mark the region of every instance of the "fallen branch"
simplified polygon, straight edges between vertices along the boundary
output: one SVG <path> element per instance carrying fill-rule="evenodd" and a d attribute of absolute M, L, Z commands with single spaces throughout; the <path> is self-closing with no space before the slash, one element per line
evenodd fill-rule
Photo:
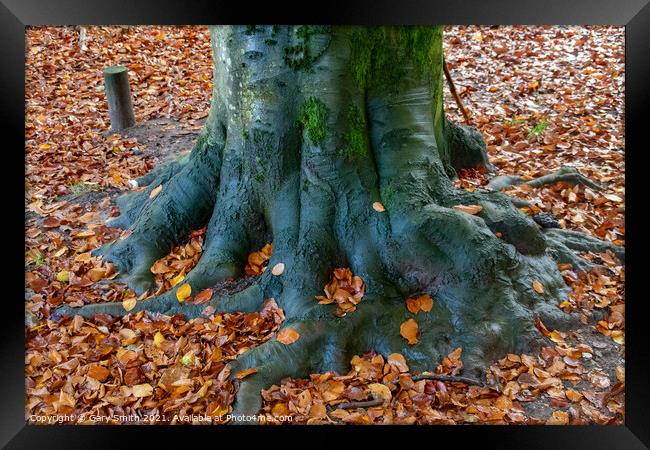
<path fill-rule="evenodd" d="M 461 111 L 466 123 L 471 126 L 472 124 L 470 117 L 463 104 L 460 97 L 457 92 L 449 71 L 446 61 L 443 57 L 443 70 L 447 81 L 449 85 L 450 91 L 456 103 Z"/>
<path fill-rule="evenodd" d="M 384 398 L 379 397 L 364 401 L 359 401 L 343 403 L 336 405 L 334 409 L 343 409 L 364 408 L 378 406 L 382 405 L 384 402 Z"/>
<path fill-rule="evenodd" d="M 454 376 L 431 374 L 423 374 L 412 377 L 413 381 L 428 380 L 434 380 L 446 382 L 451 382 L 464 383 L 469 385 L 484 386 L 486 385 L 479 380 L 461 376 Z"/>

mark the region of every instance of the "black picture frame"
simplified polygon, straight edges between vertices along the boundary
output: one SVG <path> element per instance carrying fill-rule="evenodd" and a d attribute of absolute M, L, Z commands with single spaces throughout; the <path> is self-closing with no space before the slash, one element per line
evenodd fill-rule
<path fill-rule="evenodd" d="M 0 410 L 0 444 L 5 448 L 122 448 L 143 438 L 148 447 L 154 447 L 154 440 L 169 442 L 170 434 L 186 434 L 190 427 L 160 427 L 26 425 L 24 409 L 24 315 L 19 297 L 24 296 L 24 272 L 20 262 L 24 257 L 24 201 L 19 189 L 24 168 L 25 66 L 25 27 L 29 25 L 207 24 L 262 23 L 359 24 L 572 24 L 576 25 L 599 24 L 624 25 L 626 29 L 625 93 L 626 237 L 626 418 L 623 426 L 527 426 L 335 427 L 218 427 L 192 427 L 188 445 L 197 445 L 198 439 L 206 439 L 216 445 L 225 445 L 224 436 L 248 440 L 251 436 L 282 433 L 296 442 L 311 445 L 325 437 L 347 447 L 353 434 L 384 439 L 387 434 L 399 434 L 405 445 L 443 445 L 442 433 L 455 449 L 473 439 L 483 448 L 570 449 L 638 449 L 650 447 L 649 391 L 648 383 L 650 352 L 644 305 L 643 255 L 647 242 L 647 227 L 644 223 L 643 154 L 650 150 L 646 144 L 647 112 L 650 101 L 650 5 L 647 0 L 551 0 L 448 1 L 442 4 L 426 1 L 353 0 L 282 7 L 276 2 L 259 3 L 206 0 L 178 2 L 167 0 L 124 1 L 54 0 L 2 0 L 0 4 L 0 34 L 2 106 L 0 110 L 1 123 L 7 128 L 2 137 L 4 188 L 5 223 L 16 228 L 8 228 L 0 242 L 15 244 L 11 252 L 0 250 L 0 255 L 12 255 L 2 276 L 3 296 L 0 348 Z M 276 445 L 280 436 L 263 437 Z"/>

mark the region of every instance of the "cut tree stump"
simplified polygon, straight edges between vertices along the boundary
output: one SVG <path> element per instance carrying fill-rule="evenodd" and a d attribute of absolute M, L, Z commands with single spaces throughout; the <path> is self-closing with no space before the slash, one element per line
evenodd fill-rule
<path fill-rule="evenodd" d="M 122 66 L 110 66 L 103 71 L 106 97 L 108 103 L 111 126 L 111 131 L 117 132 L 135 125 L 135 120 L 132 100 L 128 77 L 128 71 L 126 67 Z"/>

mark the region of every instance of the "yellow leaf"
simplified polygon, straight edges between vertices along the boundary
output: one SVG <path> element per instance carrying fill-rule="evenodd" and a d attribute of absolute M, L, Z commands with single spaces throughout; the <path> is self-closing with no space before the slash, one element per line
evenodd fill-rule
<path fill-rule="evenodd" d="M 56 279 L 61 282 L 67 282 L 69 279 L 69 272 L 66 270 L 62 270 L 64 271 L 61 271 L 57 274 Z"/>
<path fill-rule="evenodd" d="M 180 274 L 175 277 L 173 277 L 170 281 L 171 286 L 173 287 L 182 281 L 185 277 L 185 275 L 184 274 Z"/>
<path fill-rule="evenodd" d="M 418 341 L 417 337 L 418 333 L 418 326 L 416 320 L 410 319 L 401 324 L 400 328 L 400 332 L 401 336 L 407 340 L 409 345 L 415 345 Z"/>
<path fill-rule="evenodd" d="M 563 343 L 565 342 L 563 337 L 561 336 L 559 332 L 554 330 L 548 334 L 548 336 L 553 342 L 558 343 Z"/>
<path fill-rule="evenodd" d="M 532 284 L 533 289 L 538 293 L 540 294 L 544 293 L 544 288 L 542 284 L 538 280 L 534 280 Z"/>
<path fill-rule="evenodd" d="M 146 383 L 145 384 L 141 384 L 132 386 L 132 393 L 134 396 L 139 398 L 144 397 L 151 396 L 153 393 L 153 388 L 150 384 Z"/>
<path fill-rule="evenodd" d="M 456 205 L 452 207 L 452 208 L 458 211 L 466 213 L 471 215 L 475 215 L 480 212 L 483 208 L 481 205 Z"/>
<path fill-rule="evenodd" d="M 136 305 L 137 301 L 138 300 L 135 297 L 124 299 L 122 303 L 123 307 L 126 311 L 131 311 Z"/>
<path fill-rule="evenodd" d="M 372 205 L 373 209 L 378 212 L 384 212 L 385 210 L 385 209 L 382 203 L 378 202 L 374 202 Z"/>
<path fill-rule="evenodd" d="M 160 347 L 160 346 L 165 340 L 164 336 L 160 332 L 156 332 L 154 336 L 154 344 L 156 347 Z"/>
<path fill-rule="evenodd" d="M 186 283 L 181 286 L 180 286 L 176 292 L 176 296 L 179 302 L 183 302 L 188 298 L 190 297 L 191 293 L 191 286 L 187 283 Z"/>
<path fill-rule="evenodd" d="M 162 189 L 162 185 L 159 185 L 159 186 L 153 189 L 150 193 L 149 198 L 152 199 L 158 195 Z"/>
<path fill-rule="evenodd" d="M 610 336 L 617 344 L 622 345 L 624 344 L 624 332 L 620 330 L 613 330 L 610 335 Z"/>
<path fill-rule="evenodd" d="M 300 334 L 295 330 L 291 328 L 285 328 L 279 332 L 277 336 L 277 341 L 286 345 L 291 344 L 295 342 L 300 338 Z"/>
<path fill-rule="evenodd" d="M 274 276 L 278 276 L 282 274 L 284 272 L 285 268 L 285 264 L 283 263 L 279 263 L 273 266 L 272 271 L 271 271 Z"/>
<path fill-rule="evenodd" d="M 42 144 L 41 146 L 40 144 L 40 149 L 42 149 L 46 150 L 51 148 L 51 145 L 49 144 Z"/>

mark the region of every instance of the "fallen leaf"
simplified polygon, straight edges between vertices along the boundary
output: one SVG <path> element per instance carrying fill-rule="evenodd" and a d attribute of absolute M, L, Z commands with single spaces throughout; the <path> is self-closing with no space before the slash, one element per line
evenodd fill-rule
<path fill-rule="evenodd" d="M 412 319 L 408 319 L 408 320 L 402 323 L 400 327 L 400 332 L 401 336 L 405 338 L 408 342 L 408 344 L 413 345 L 417 343 L 418 341 L 417 337 L 418 333 L 418 326 L 416 321 Z"/>
<path fill-rule="evenodd" d="M 58 281 L 63 282 L 67 282 L 69 279 L 69 271 L 65 270 L 61 270 L 63 271 L 58 272 L 56 278 Z"/>
<path fill-rule="evenodd" d="M 136 397 L 140 398 L 150 396 L 153 394 L 153 388 L 150 384 L 146 383 L 145 384 L 141 384 L 132 386 L 132 394 Z"/>
<path fill-rule="evenodd" d="M 532 284 L 533 289 L 538 293 L 540 294 L 544 293 L 544 288 L 542 284 L 538 280 L 534 280 Z"/>
<path fill-rule="evenodd" d="M 278 334 L 276 339 L 281 343 L 286 344 L 284 345 L 289 345 L 295 342 L 300 338 L 300 334 L 295 330 L 287 327 L 281 330 Z"/>
<path fill-rule="evenodd" d="M 193 301 L 192 304 L 199 305 L 209 301 L 212 298 L 213 294 L 213 290 L 211 289 L 205 289 L 195 296 Z"/>
<path fill-rule="evenodd" d="M 378 212 L 385 212 L 385 209 L 382 203 L 378 202 L 374 202 L 372 205 L 373 209 Z"/>
<path fill-rule="evenodd" d="M 271 271 L 274 276 L 278 276 L 282 274 L 284 272 L 285 268 L 285 264 L 283 263 L 277 263 L 272 269 L 272 271 Z"/>
<path fill-rule="evenodd" d="M 475 215 L 480 212 L 483 208 L 481 205 L 454 205 L 452 208 L 455 210 L 466 213 L 471 215 Z"/>
<path fill-rule="evenodd" d="M 180 286 L 176 292 L 176 296 L 178 301 L 181 303 L 185 301 L 186 299 L 190 297 L 191 293 L 191 286 L 187 283 L 186 283 L 181 286 Z"/>
<path fill-rule="evenodd" d="M 149 198 L 152 199 L 158 195 L 161 191 L 162 189 L 162 185 L 159 185 L 150 192 Z"/>
<path fill-rule="evenodd" d="M 401 373 L 405 373 L 409 371 L 409 368 L 404 357 L 398 353 L 393 353 L 388 356 L 387 360 L 388 364 L 395 366 L 399 371 Z"/>
<path fill-rule="evenodd" d="M 110 370 L 103 366 L 97 364 L 93 364 L 89 369 L 87 375 L 101 382 L 105 381 L 110 374 Z"/>
<path fill-rule="evenodd" d="M 164 335 L 161 333 L 160 332 L 156 332 L 154 336 L 154 344 L 156 347 L 160 347 L 160 346 L 165 340 Z"/>
<path fill-rule="evenodd" d="M 237 372 L 234 376 L 238 379 L 242 379 L 258 371 L 256 368 L 250 368 Z"/>
<path fill-rule="evenodd" d="M 372 383 L 367 386 L 372 393 L 375 398 L 382 398 L 384 402 L 384 405 L 388 404 L 392 398 L 392 395 L 390 390 L 386 385 L 378 383 Z"/>
<path fill-rule="evenodd" d="M 126 312 L 131 311 L 135 307 L 137 303 L 137 299 L 135 297 L 131 297 L 124 300 L 123 299 L 122 305 Z"/>

